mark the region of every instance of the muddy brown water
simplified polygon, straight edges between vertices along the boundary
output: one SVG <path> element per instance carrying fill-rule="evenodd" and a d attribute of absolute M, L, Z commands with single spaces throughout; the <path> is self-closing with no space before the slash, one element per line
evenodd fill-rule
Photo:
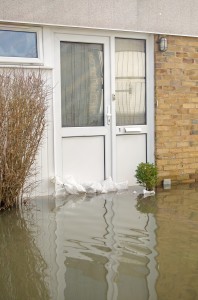
<path fill-rule="evenodd" d="M 182 185 L 168 190 L 159 189 L 155 196 L 142 199 L 134 190 L 139 192 L 140 188 L 135 187 L 125 192 L 90 196 L 71 196 L 59 198 L 55 200 L 51 197 L 36 199 L 18 211 L 5 212 L 0 214 L 0 299 L 5 300 L 34 300 L 47 299 L 60 300 L 64 299 L 71 300 L 163 300 L 194 300 L 198 299 L 198 187 Z"/>

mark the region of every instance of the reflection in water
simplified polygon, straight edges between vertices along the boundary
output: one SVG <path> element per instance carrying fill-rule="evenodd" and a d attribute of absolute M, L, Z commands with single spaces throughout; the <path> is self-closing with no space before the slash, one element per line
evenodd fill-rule
<path fill-rule="evenodd" d="M 153 232 L 153 228 L 144 229 L 147 219 L 146 215 L 137 213 L 135 206 L 136 198 L 130 191 L 122 194 L 115 194 L 100 195 L 90 198 L 68 197 L 56 211 L 57 224 L 56 237 L 57 248 L 64 252 L 64 256 L 59 253 L 59 268 L 66 278 L 65 282 L 64 293 L 59 293 L 59 299 L 106 299 L 110 300 L 123 299 L 141 299 L 139 300 L 149 299 L 149 295 L 147 279 L 149 275 L 148 263 L 150 262 L 149 257 L 152 252 L 149 236 L 149 229 Z"/>
<path fill-rule="evenodd" d="M 180 188 L 162 192 L 158 194 L 158 211 L 156 217 L 158 226 L 157 233 L 157 250 L 159 254 L 157 260 L 159 267 L 159 275 L 156 286 L 157 292 L 161 299 L 166 300 L 173 300 L 177 299 L 188 300 L 194 300 L 198 299 L 198 191 L 196 187 L 188 188 L 180 187 Z"/>
<path fill-rule="evenodd" d="M 49 299 L 49 294 L 47 284 L 47 276 L 46 272 L 47 266 L 34 243 L 34 241 L 27 227 L 27 225 L 20 211 L 12 211 L 8 212 L 5 212 L 0 215 L 0 286 L 0 299 L 5 300 L 11 300 L 33 299 L 38 300 Z"/>
<path fill-rule="evenodd" d="M 198 257 L 197 253 L 198 245 L 198 191 L 194 188 L 187 189 L 183 185 L 181 189 L 159 190 L 156 196 L 143 199 L 135 194 L 130 190 L 123 193 L 88 196 L 71 196 L 54 200 L 44 199 L 35 200 L 33 207 L 18 213 L 11 211 L 0 215 L 0 269 L 0 285 L 1 289 L 0 298 L 6 300 L 17 299 L 88 300 L 175 300 L 180 299 L 185 300 L 198 299 Z"/>

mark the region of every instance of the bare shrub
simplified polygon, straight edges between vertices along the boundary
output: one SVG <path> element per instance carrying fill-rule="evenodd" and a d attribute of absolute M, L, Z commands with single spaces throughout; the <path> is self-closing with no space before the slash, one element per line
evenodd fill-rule
<path fill-rule="evenodd" d="M 35 161 L 35 157 L 45 129 L 46 121 L 47 100 L 49 93 L 49 89 L 40 71 L 24 71 L 22 68 L 17 70 L 3 70 L 0 74 L 0 210 L 10 208 L 16 206 L 20 203 L 20 200 L 27 188 L 31 189 L 33 182 L 28 179 L 35 174 L 32 167 Z M 26 185 L 27 181 L 29 183 L 28 188 Z"/>

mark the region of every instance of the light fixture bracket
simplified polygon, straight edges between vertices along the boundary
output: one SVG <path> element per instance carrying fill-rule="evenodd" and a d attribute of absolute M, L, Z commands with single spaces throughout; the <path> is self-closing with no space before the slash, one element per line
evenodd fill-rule
<path fill-rule="evenodd" d="M 163 52 L 167 51 L 168 47 L 168 45 L 167 38 L 165 37 L 161 37 L 159 40 L 159 50 Z"/>

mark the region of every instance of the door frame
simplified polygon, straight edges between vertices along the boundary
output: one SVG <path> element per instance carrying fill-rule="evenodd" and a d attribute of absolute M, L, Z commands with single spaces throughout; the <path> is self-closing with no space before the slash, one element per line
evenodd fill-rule
<path fill-rule="evenodd" d="M 118 32 L 111 34 L 111 51 L 110 55 L 111 65 L 111 81 L 112 95 L 115 95 L 115 38 L 138 39 L 142 39 L 146 41 L 146 123 L 147 127 L 146 140 L 146 161 L 154 164 L 154 36 L 151 34 L 133 33 Z M 117 159 L 116 144 L 117 131 L 116 122 L 116 109 L 115 105 L 117 100 L 114 101 L 114 97 L 112 97 L 112 150 L 113 148 L 112 155 L 112 178 L 116 181 L 117 174 L 116 159 Z M 143 129 L 142 134 L 144 134 L 144 125 L 141 125 Z M 141 127 L 137 125 L 129 126 L 132 127 Z"/>
<path fill-rule="evenodd" d="M 111 154 L 112 152 L 111 146 L 112 146 L 111 128 L 111 124 L 112 123 L 108 124 L 107 119 L 107 115 L 109 112 L 109 108 L 111 104 L 110 83 L 110 71 L 109 64 L 110 66 L 109 55 L 109 38 L 106 36 L 83 35 L 68 33 L 55 33 L 54 37 L 55 45 L 55 49 L 54 76 L 55 80 L 54 97 L 54 141 L 55 139 L 54 148 L 54 154 L 55 176 L 62 177 L 63 173 L 62 162 L 62 138 L 67 137 L 99 136 L 104 136 L 104 179 L 111 176 L 112 164 Z M 103 44 L 104 46 L 104 113 L 104 126 L 88 127 L 62 127 L 61 112 L 61 92 L 60 55 L 60 43 L 61 41 Z"/>
<path fill-rule="evenodd" d="M 105 68 L 106 75 L 110 80 L 108 90 L 110 104 L 112 117 L 111 118 L 111 123 L 110 128 L 111 132 L 110 147 L 111 151 L 108 151 L 105 155 L 106 162 L 109 162 L 105 175 L 106 177 L 111 176 L 116 181 L 116 114 L 114 97 L 115 93 L 115 38 L 143 39 L 146 40 L 146 117 L 148 129 L 146 143 L 146 157 L 148 162 L 154 163 L 155 159 L 154 160 L 155 155 L 154 150 L 155 149 L 154 138 L 154 34 L 149 34 L 108 30 L 101 30 L 77 28 L 68 28 L 66 29 L 58 29 L 54 31 L 54 58 L 59 55 L 57 47 L 57 37 L 60 43 L 60 36 L 73 36 L 74 40 L 80 38 L 81 42 L 84 37 L 90 37 L 90 41 L 94 41 L 92 39 L 94 36 L 98 42 L 102 38 L 106 38 L 108 51 L 105 52 L 109 57 L 108 64 L 109 68 Z M 59 149 L 62 148 L 59 129 L 61 128 L 61 111 L 57 109 L 56 104 L 58 97 L 60 98 L 60 88 L 58 91 L 57 87 L 60 83 L 56 82 L 60 75 L 56 65 L 57 62 L 54 59 L 54 70 L 53 74 L 54 84 L 54 96 L 53 100 L 54 116 L 54 164 L 55 176 L 58 176 L 61 168 L 61 162 Z M 86 136 L 86 129 L 85 127 L 81 134 Z M 106 107 L 104 107 L 104 111 L 105 117 L 107 112 Z"/>

